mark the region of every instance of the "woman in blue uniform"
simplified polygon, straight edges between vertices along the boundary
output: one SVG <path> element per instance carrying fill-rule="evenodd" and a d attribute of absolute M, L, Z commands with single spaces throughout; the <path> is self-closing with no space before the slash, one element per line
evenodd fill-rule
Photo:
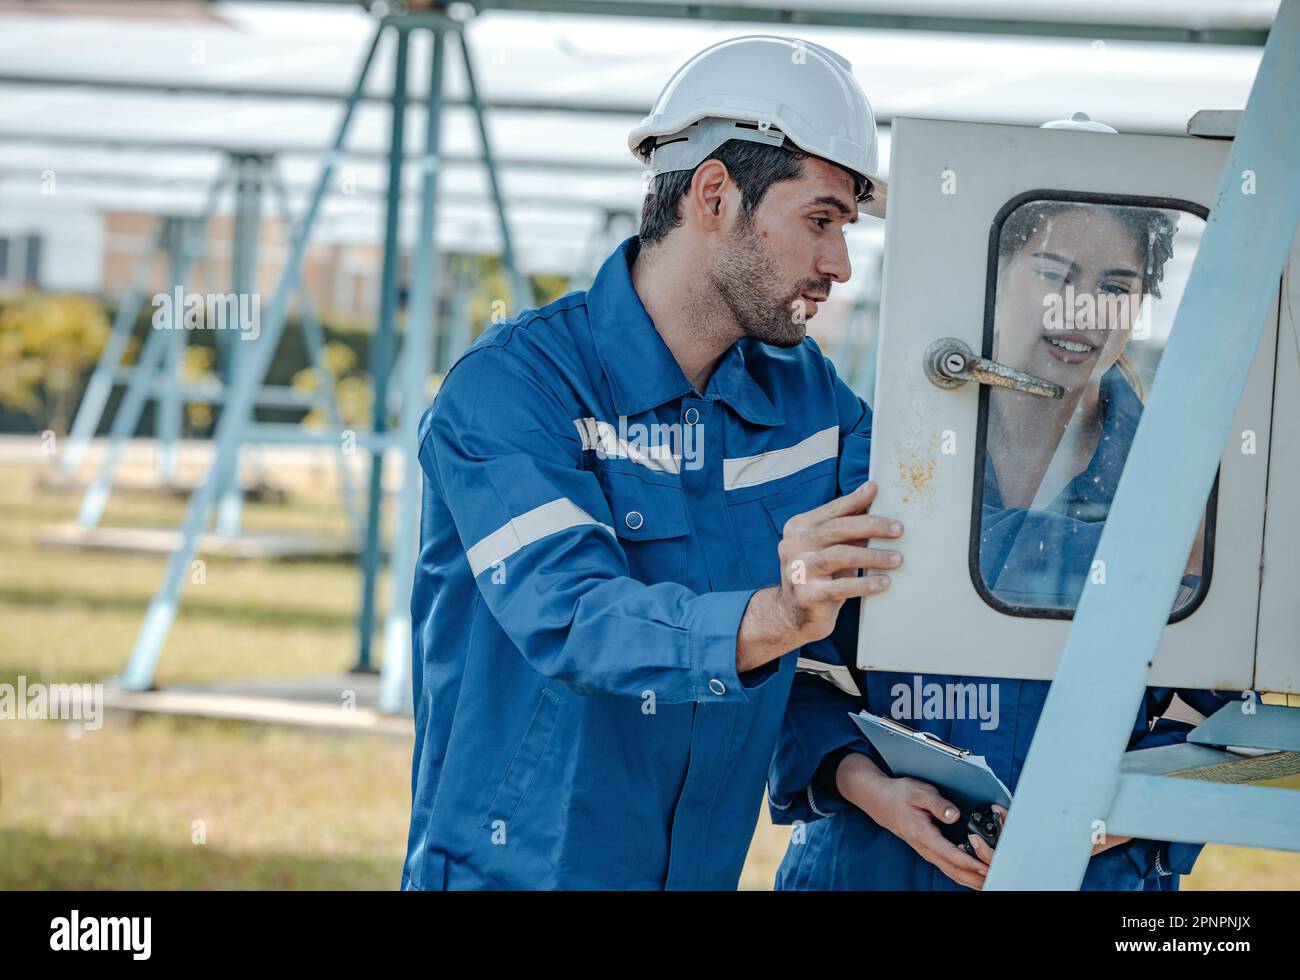
<path fill-rule="evenodd" d="M 1150 306 L 1173 250 L 1176 219 L 1161 209 L 1056 201 L 1031 201 L 1007 215 L 999 237 L 994 359 L 1065 387 L 1065 397 L 1054 401 L 996 387 L 989 392 L 979 562 L 986 598 L 1013 615 L 1071 611 L 1093 567 L 1093 556 L 1141 413 L 1143 387 L 1126 351 L 1130 340 L 1149 331 Z M 1050 685 L 1045 681 L 856 671 L 837 669 L 838 684 L 810 672 L 798 676 L 770 774 L 769 799 L 776 822 L 806 821 L 794 835 L 775 882 L 781 889 L 957 889 L 981 886 L 992 852 L 980 842 L 974 857 L 945 840 L 935 824 L 952 806 L 918 781 L 893 777 L 869 744 L 853 728 L 845 713 L 865 708 L 982 755 L 1013 794 Z M 1085 889 L 1165 889 L 1177 887 L 1177 875 L 1189 872 L 1201 846 L 1098 835 L 1083 883 Z M 1182 740 L 1191 726 L 1163 717 L 1175 696 L 1205 715 L 1237 695 L 1148 688 L 1128 747 L 1143 748 Z M 982 690 L 996 696 L 994 719 L 953 711 L 958 717 L 911 717 L 915 690 Z M 814 655 L 841 664 L 855 663 L 857 610 L 846 608 L 836 632 Z M 1188 560 L 1175 611 L 1194 599 L 1202 571 L 1203 533 Z"/>

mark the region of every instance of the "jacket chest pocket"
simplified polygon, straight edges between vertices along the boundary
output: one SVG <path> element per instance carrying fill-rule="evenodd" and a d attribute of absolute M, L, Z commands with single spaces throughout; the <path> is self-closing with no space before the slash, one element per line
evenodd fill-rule
<path fill-rule="evenodd" d="M 683 491 L 678 485 L 644 478 L 638 473 L 602 468 L 599 478 L 610 508 L 614 531 L 627 556 L 631 577 L 648 584 L 684 581 L 688 539 L 692 529 Z"/>
<path fill-rule="evenodd" d="M 779 584 L 781 577 L 778 550 L 785 524 L 790 518 L 816 508 L 834 498 L 836 491 L 834 474 L 817 476 L 753 500 L 729 504 L 729 510 L 736 530 L 738 542 L 744 553 L 743 560 L 753 587 L 760 588 Z"/>

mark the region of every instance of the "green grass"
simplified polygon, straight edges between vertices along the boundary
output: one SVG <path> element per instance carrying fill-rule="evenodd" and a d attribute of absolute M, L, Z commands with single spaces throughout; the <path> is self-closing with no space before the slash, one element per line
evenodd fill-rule
<path fill-rule="evenodd" d="M 67 682 L 96 680 L 119 672 L 136 638 L 144 609 L 163 577 L 163 557 L 41 548 L 35 543 L 44 527 L 72 519 L 80 495 L 36 489 L 34 469 L 7 466 L 0 484 L 0 605 L 7 629 L 0 631 L 0 680 L 24 673 L 33 678 L 55 677 Z M 157 672 L 158 685 L 216 679 L 336 672 L 349 666 L 355 645 L 353 625 L 360 599 L 360 581 L 353 564 L 342 561 L 279 562 L 206 558 L 203 584 L 186 583 L 183 605 Z M 245 509 L 244 526 L 250 530 L 279 528 L 342 534 L 346 526 L 340 507 L 330 507 L 326 495 L 299 492 L 293 506 L 250 503 Z M 118 493 L 113 498 L 104 524 L 150 527 L 177 527 L 183 516 L 183 502 L 168 494 Z"/>
<path fill-rule="evenodd" d="M 0 889 L 277 889 L 394 888 L 399 882 L 408 820 L 410 744 L 406 739 L 147 717 L 85 733 L 59 722 L 0 721 Z M 41 549 L 34 543 L 43 527 L 73 517 L 80 495 L 37 488 L 35 466 L 4 466 L 0 476 L 0 682 L 27 678 L 68 683 L 100 680 L 119 671 L 134 642 L 144 610 L 163 573 L 163 558 Z M 207 559 L 206 584 L 189 586 L 156 675 L 160 685 L 226 679 L 339 673 L 352 663 L 360 583 L 349 562 L 274 562 Z M 1185 888 L 1300 888 L 1300 855 L 1210 846 Z M 293 487 L 290 505 L 249 504 L 245 527 L 342 534 L 346 523 L 327 482 Z M 175 528 L 183 515 L 183 501 L 166 494 L 116 493 L 104 523 Z M 741 881 L 744 888 L 770 888 L 789 830 L 772 826 L 763 816 Z"/>
<path fill-rule="evenodd" d="M 395 888 L 399 882 L 408 811 L 409 747 L 403 740 L 375 735 L 331 735 L 212 722 L 180 722 L 151 718 L 126 727 L 106 728 L 69 740 L 70 726 L 54 723 L 8 723 L 0 747 L 5 793 L 4 815 L 0 822 L 0 889 L 276 889 Z"/>
<path fill-rule="evenodd" d="M 146 718 L 132 724 L 110 721 L 100 730 L 69 738 L 75 727 L 53 722 L 0 721 L 0 888 L 394 888 L 399 881 L 409 812 L 410 743 L 403 739 L 374 735 L 337 735 L 225 723 Z M 119 672 L 135 640 L 143 612 L 163 574 L 164 558 L 38 548 L 36 541 L 44 527 L 73 518 L 80 494 L 37 489 L 35 467 L 11 466 L 0 470 L 0 681 L 94 682 Z M 331 561 L 275 562 L 206 559 L 206 583 L 186 585 L 183 604 L 157 671 L 159 686 L 223 679 L 340 673 L 353 663 L 360 582 L 352 563 Z M 296 486 L 291 506 L 251 503 L 245 509 L 244 527 L 342 534 L 347 524 L 327 489 Z M 185 503 L 169 494 L 115 493 L 103 523 L 118 526 L 176 527 Z M 204 821 L 205 842 L 194 843 L 196 821 Z"/>

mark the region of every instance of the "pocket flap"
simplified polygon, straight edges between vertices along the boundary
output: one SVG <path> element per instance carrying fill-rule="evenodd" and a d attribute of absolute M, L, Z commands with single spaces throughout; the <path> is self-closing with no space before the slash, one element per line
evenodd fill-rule
<path fill-rule="evenodd" d="M 692 531 L 683 490 L 676 484 L 652 482 L 638 474 L 608 469 L 601 471 L 600 477 L 611 511 L 615 533 L 621 539 L 632 541 L 662 539 L 687 535 Z"/>

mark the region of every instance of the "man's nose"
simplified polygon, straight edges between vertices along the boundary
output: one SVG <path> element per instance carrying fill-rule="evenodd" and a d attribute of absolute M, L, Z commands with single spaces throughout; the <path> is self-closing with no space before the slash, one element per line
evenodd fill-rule
<path fill-rule="evenodd" d="M 816 272 L 819 277 L 829 278 L 833 281 L 840 283 L 847 282 L 851 275 L 851 264 L 847 247 L 847 242 L 842 235 L 837 235 L 828 249 L 820 254 L 816 267 Z"/>

